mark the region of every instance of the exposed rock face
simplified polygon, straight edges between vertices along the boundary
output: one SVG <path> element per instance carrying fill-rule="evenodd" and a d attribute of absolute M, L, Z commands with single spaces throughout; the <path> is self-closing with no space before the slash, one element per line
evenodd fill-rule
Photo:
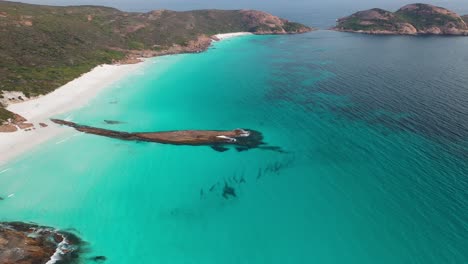
<path fill-rule="evenodd" d="M 303 33 L 308 32 L 313 30 L 312 28 L 296 23 L 277 17 L 265 12 L 253 10 L 241 10 L 242 18 L 244 22 L 251 29 L 249 30 L 255 34 L 292 34 Z"/>
<path fill-rule="evenodd" d="M 2 124 L 4 125 L 0 125 L 0 133 L 8 133 L 15 132 L 19 129 L 14 125 L 10 124 Z"/>
<path fill-rule="evenodd" d="M 395 12 L 391 12 L 381 9 L 372 9 L 358 12 L 350 16 L 342 18 L 337 21 L 337 25 L 332 29 L 340 31 L 375 34 L 390 34 L 413 35 L 468 35 L 468 27 L 464 19 L 454 12 L 443 8 L 425 4 L 411 4 L 403 7 Z"/>
<path fill-rule="evenodd" d="M 23 117 L 17 114 L 12 114 L 13 117 L 8 119 L 7 121 L 0 123 L 0 133 L 6 133 L 15 132 L 19 129 L 29 131 L 27 130 L 35 129 L 34 124 L 30 123 L 27 123 L 27 120 Z"/>
<path fill-rule="evenodd" d="M 119 51 L 123 51 L 127 53 L 126 59 L 116 62 L 123 64 L 129 64 L 141 62 L 140 58 L 149 58 L 157 56 L 177 54 L 186 53 L 197 53 L 202 52 L 209 48 L 213 39 L 205 35 L 201 35 L 195 40 L 189 41 L 185 46 L 175 44 L 169 48 L 162 50 L 152 50 L 148 49 L 142 50 L 123 50 L 119 49 Z"/>
<path fill-rule="evenodd" d="M 17 222 L 0 223 L 0 264 L 17 264 L 46 263 L 51 260 L 61 260 L 60 263 L 72 263 L 78 258 L 77 254 L 79 250 L 81 241 L 73 235 L 55 230 L 51 228 L 36 225 Z"/>

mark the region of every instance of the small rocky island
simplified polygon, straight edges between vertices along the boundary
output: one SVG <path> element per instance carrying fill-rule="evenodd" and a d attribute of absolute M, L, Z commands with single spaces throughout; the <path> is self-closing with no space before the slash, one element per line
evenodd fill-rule
<path fill-rule="evenodd" d="M 55 263 L 75 263 L 78 259 L 78 255 L 80 250 L 81 240 L 74 235 L 66 232 L 61 232 L 49 227 L 40 226 L 35 224 L 31 224 L 19 222 L 0 222 L 0 264 L 7 264 Z"/>
<path fill-rule="evenodd" d="M 332 29 L 337 31 L 389 35 L 451 35 L 468 36 L 468 16 L 461 16 L 454 12 L 441 7 L 425 4 L 412 4 L 404 6 L 395 12 L 392 12 L 377 8 L 358 12 L 349 16 L 337 20 L 337 25 Z"/>

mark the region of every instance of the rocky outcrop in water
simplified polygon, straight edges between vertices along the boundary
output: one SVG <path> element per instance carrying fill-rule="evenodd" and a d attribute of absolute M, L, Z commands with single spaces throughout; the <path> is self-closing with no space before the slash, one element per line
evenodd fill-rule
<path fill-rule="evenodd" d="M 464 19 L 454 12 L 447 9 L 426 4 L 411 4 L 400 8 L 397 12 L 392 12 L 377 8 L 358 12 L 350 16 L 338 19 L 337 24 L 333 29 L 338 31 L 362 33 L 373 34 L 388 34 L 411 35 L 459 35 L 468 36 L 468 26 Z"/>
<path fill-rule="evenodd" d="M 210 146 L 215 150 L 221 152 L 227 151 L 226 145 L 234 145 L 238 151 L 243 151 L 255 148 L 259 148 L 281 152 L 283 151 L 278 147 L 268 146 L 263 141 L 263 136 L 260 132 L 253 130 L 236 129 L 232 130 L 183 130 L 159 132 L 125 132 L 105 129 L 76 124 L 77 123 L 56 119 L 51 119 L 51 121 L 57 124 L 72 127 L 78 131 L 91 134 L 123 140 L 134 141 L 154 142 L 163 144 L 199 146 L 203 145 Z"/>
<path fill-rule="evenodd" d="M 82 242 L 79 238 L 72 234 L 66 232 L 62 232 L 49 227 L 40 226 L 35 224 L 30 224 L 19 222 L 0 222 L 0 264 L 21 264 L 68 263 L 74 263 L 78 260 L 78 256 Z"/>

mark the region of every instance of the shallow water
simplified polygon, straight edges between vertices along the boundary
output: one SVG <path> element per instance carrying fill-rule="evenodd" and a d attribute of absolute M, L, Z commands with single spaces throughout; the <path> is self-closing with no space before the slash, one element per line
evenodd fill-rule
<path fill-rule="evenodd" d="M 65 229 L 72 228 L 89 243 L 90 249 L 85 258 L 104 254 L 110 263 L 467 263 L 468 257 L 466 250 L 468 226 L 468 144 L 468 71 L 467 38 L 378 37 L 323 31 L 297 36 L 247 36 L 216 43 L 209 51 L 201 54 L 166 56 L 147 61 L 140 71 L 111 86 L 84 108 L 62 116 L 84 124 L 125 131 L 153 131 L 183 129 L 217 129 L 250 128 L 263 132 L 268 145 L 283 147 L 286 153 L 257 149 L 239 153 L 234 149 L 221 153 L 210 148 L 127 142 L 78 133 L 72 130 L 0 169 L 11 169 L 0 174 L 0 196 L 14 195 L 0 203 L 0 220 L 32 221 Z M 222 195 L 225 184 L 234 188 L 237 196 L 225 199 Z M 111 125 L 103 120 L 116 120 L 124 123 Z"/>

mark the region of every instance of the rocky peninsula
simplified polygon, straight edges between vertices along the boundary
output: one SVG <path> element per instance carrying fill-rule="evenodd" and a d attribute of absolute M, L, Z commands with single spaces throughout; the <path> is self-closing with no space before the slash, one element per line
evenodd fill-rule
<path fill-rule="evenodd" d="M 447 9 L 427 4 L 412 4 L 404 6 L 395 12 L 393 12 L 377 8 L 358 12 L 346 17 L 337 20 L 337 25 L 332 29 L 337 31 L 386 35 L 447 35 L 468 36 L 467 16 L 462 17 L 456 13 Z"/>
<path fill-rule="evenodd" d="M 207 146 L 211 146 L 215 151 L 223 152 L 229 150 L 226 146 L 231 145 L 235 146 L 238 151 L 248 150 L 254 148 L 262 148 L 282 152 L 279 147 L 264 146 L 263 136 L 260 132 L 253 130 L 236 129 L 232 130 L 184 130 L 157 132 L 127 132 L 111 130 L 77 124 L 73 122 L 57 119 L 51 119 L 51 121 L 57 124 L 71 127 L 81 132 L 117 139 L 131 141 L 138 141 L 151 142 L 176 145 Z"/>

